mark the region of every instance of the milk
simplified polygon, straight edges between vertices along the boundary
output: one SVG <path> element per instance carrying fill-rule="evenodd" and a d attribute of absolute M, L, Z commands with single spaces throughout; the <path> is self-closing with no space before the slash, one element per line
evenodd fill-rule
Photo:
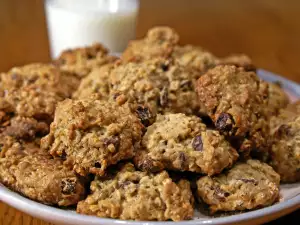
<path fill-rule="evenodd" d="M 135 26 L 138 9 L 138 1 L 132 0 L 52 0 L 48 0 L 45 4 L 49 37 L 51 50 L 51 56 L 54 58 L 58 56 L 64 49 L 89 45 L 96 42 L 101 42 L 114 53 L 122 52 L 127 45 L 129 40 L 134 39 L 135 35 Z"/>

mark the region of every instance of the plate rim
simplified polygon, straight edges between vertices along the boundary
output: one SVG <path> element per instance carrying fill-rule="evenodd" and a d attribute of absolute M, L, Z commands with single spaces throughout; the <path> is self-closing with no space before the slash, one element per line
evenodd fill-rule
<path fill-rule="evenodd" d="M 228 224 L 258 219 L 268 215 L 272 215 L 288 209 L 292 211 L 300 209 L 300 193 L 289 199 L 264 208 L 238 214 L 216 218 L 202 218 L 186 221 L 175 222 L 171 221 L 141 221 L 125 220 L 106 218 L 102 218 L 94 216 L 84 215 L 58 208 L 42 204 L 27 198 L 7 188 L 0 183 L 0 200 L 9 205 L 19 210 L 38 218 L 54 222 L 63 222 L 67 224 L 84 224 L 97 225 L 101 224 L 103 225 L 107 224 L 118 225 L 122 224 L 127 225 L 161 225 L 165 224 L 172 225 L 176 224 L 181 225 L 191 225 L 214 224 Z M 258 76 L 263 79 L 271 82 L 278 81 L 282 82 L 283 88 L 287 89 L 300 98 L 300 84 L 263 69 L 259 69 L 257 72 Z"/>
<path fill-rule="evenodd" d="M 32 215 L 33 211 L 35 216 L 41 219 L 49 220 L 49 217 L 55 217 L 60 218 L 52 220 L 55 222 L 63 221 L 68 224 L 74 224 L 74 222 L 82 224 L 88 224 L 92 225 L 107 224 L 117 225 L 121 224 L 128 225 L 161 225 L 163 224 L 174 225 L 175 223 L 181 225 L 192 225 L 215 224 L 229 224 L 239 222 L 246 220 L 253 220 L 258 219 L 264 216 L 273 214 L 281 212 L 282 210 L 293 209 L 292 211 L 300 208 L 300 193 L 293 197 L 289 199 L 264 208 L 259 209 L 234 215 L 227 216 L 216 218 L 201 218 L 192 220 L 176 222 L 170 221 L 142 221 L 124 220 L 107 218 L 103 218 L 94 216 L 79 214 L 66 210 L 46 205 L 29 199 L 7 188 L 0 184 L 0 200 L 11 206 L 16 208 L 19 210 Z"/>

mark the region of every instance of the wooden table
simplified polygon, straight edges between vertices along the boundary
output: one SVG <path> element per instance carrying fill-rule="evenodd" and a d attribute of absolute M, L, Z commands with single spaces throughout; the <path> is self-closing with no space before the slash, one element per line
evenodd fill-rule
<path fill-rule="evenodd" d="M 212 0 L 208 1 L 194 0 L 185 1 L 181 0 L 141 0 L 141 6 L 137 28 L 137 36 L 142 37 L 148 29 L 155 25 L 168 25 L 173 27 L 180 33 L 182 45 L 188 43 L 205 47 L 217 55 L 222 56 L 234 52 L 242 52 L 251 56 L 257 66 L 283 75 L 290 79 L 300 83 L 300 69 L 299 65 L 300 53 L 300 22 L 299 18 L 300 2 L 295 0 L 287 2 L 280 0 L 253 0 L 249 1 L 231 0 Z M 29 0 L 25 1 L 15 0 L 1 0 L 0 5 L 0 71 L 7 71 L 10 67 L 36 61 L 45 62 L 50 61 L 46 26 L 42 0 Z M 44 225 L 49 224 L 20 212 L 0 202 L 0 225 Z M 297 211 L 270 224 L 299 224 L 300 211 Z"/>
<path fill-rule="evenodd" d="M 300 1 L 292 0 L 287 3 L 281 0 L 253 0 L 249 1 L 233 0 L 211 0 L 207 1 L 199 0 L 141 0 L 141 4 L 137 27 L 137 37 L 143 36 L 150 27 L 157 25 L 167 25 L 176 29 L 180 35 L 182 44 L 191 44 L 203 46 L 218 56 L 223 56 L 235 52 L 249 54 L 257 66 L 282 75 L 300 83 L 300 69 L 299 65 L 300 53 L 300 22 L 299 18 L 300 6 Z M 42 0 L 29 0 L 25 1 L 15 0 L 1 0 L 0 5 L 0 71 L 5 71 L 14 66 L 32 62 L 46 62 L 50 60 L 45 18 Z"/>

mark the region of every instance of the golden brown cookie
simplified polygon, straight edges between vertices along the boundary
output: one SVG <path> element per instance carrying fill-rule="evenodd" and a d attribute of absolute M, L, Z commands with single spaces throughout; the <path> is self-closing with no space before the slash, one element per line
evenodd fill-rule
<path fill-rule="evenodd" d="M 64 165 L 61 159 L 54 158 L 47 152 L 40 149 L 39 147 L 32 143 L 23 143 L 12 141 L 10 146 L 2 146 L 0 162 L 0 179 L 1 183 L 29 198 L 42 203 L 52 205 L 67 206 L 75 204 L 83 198 L 85 194 L 84 182 L 71 169 Z"/>
<path fill-rule="evenodd" d="M 275 134 L 273 133 L 278 129 L 280 125 L 293 121 L 299 114 L 300 116 L 300 101 L 296 101 L 296 102 L 288 104 L 286 108 L 280 109 L 278 115 L 272 116 L 270 119 L 270 130 L 271 134 Z"/>
<path fill-rule="evenodd" d="M 215 67 L 199 78 L 197 88 L 199 101 L 205 106 L 205 111 L 211 118 L 215 124 L 215 127 L 222 133 L 234 139 L 233 142 L 240 151 L 247 155 L 252 148 L 262 152 L 266 151 L 268 143 L 267 142 L 268 138 L 264 135 L 269 135 L 269 125 L 266 118 L 264 107 L 267 103 L 268 97 L 268 86 L 266 82 L 261 82 L 260 80 L 254 72 L 247 72 L 241 67 L 224 65 Z"/>
<path fill-rule="evenodd" d="M 182 66 L 195 70 L 201 74 L 205 72 L 209 69 L 214 67 L 221 62 L 220 61 L 216 56 L 215 56 L 211 53 L 200 47 L 198 46 L 187 45 L 183 46 L 176 46 L 172 52 L 172 56 L 173 60 Z"/>
<path fill-rule="evenodd" d="M 300 115 L 298 114 L 294 119 L 292 118 L 287 122 L 283 122 L 275 131 L 273 138 L 273 143 L 271 153 L 271 159 L 270 163 L 273 167 L 280 175 L 282 182 L 295 182 L 300 181 Z"/>
<path fill-rule="evenodd" d="M 53 118 L 56 104 L 64 99 L 52 92 L 40 91 L 41 90 L 30 89 L 25 87 L 21 88 L 12 90 L 7 90 L 3 92 L 2 98 L 0 95 L 0 110 L 7 114 L 26 117 L 32 117 L 39 120 L 49 121 L 51 122 Z"/>
<path fill-rule="evenodd" d="M 200 201 L 203 201 L 208 204 L 212 213 L 219 211 L 232 211 L 249 210 L 269 206 L 279 199 L 279 188 L 280 176 L 268 165 L 257 160 L 249 160 L 246 162 L 241 162 L 236 164 L 233 168 L 226 172 L 214 177 L 207 176 L 200 178 L 197 182 L 197 194 Z"/>
<path fill-rule="evenodd" d="M 173 182 L 166 171 L 161 172 L 157 174 L 151 174 L 144 172 L 136 171 L 132 164 L 127 163 L 118 171 L 106 177 L 96 177 L 91 186 L 91 193 L 85 200 L 78 203 L 77 208 L 78 213 L 102 217 L 117 218 L 125 220 L 143 220 L 141 221 L 154 220 L 162 221 L 169 220 L 178 221 L 191 219 L 193 216 L 193 197 L 191 191 L 189 182 L 186 180 L 181 180 L 177 183 Z"/>
<path fill-rule="evenodd" d="M 36 120 L 36 119 L 28 117 L 24 117 L 16 116 L 17 117 L 12 117 L 10 121 L 5 125 L 0 126 L 0 131 L 1 135 L 15 137 L 18 141 L 19 139 L 26 140 L 33 140 L 39 137 L 43 137 L 45 135 L 49 132 L 49 125 L 45 122 Z"/>
<path fill-rule="evenodd" d="M 6 73 L 1 73 L 1 90 L 11 90 L 23 88 L 27 88 L 38 92 L 42 92 L 42 91 L 54 93 L 62 98 L 67 98 L 72 96 L 72 94 L 77 88 L 79 84 L 79 79 L 70 73 L 61 71 L 58 67 L 48 64 L 37 63 L 33 63 L 20 67 L 15 67 L 10 70 Z"/>
<path fill-rule="evenodd" d="M 113 64 L 106 64 L 104 65 L 93 69 L 87 76 L 82 79 L 78 89 L 77 90 L 73 95 L 74 100 L 75 99 L 83 99 L 89 97 L 94 94 L 99 94 L 100 99 L 109 99 L 110 87 L 109 80 L 110 72 L 113 68 Z"/>
<path fill-rule="evenodd" d="M 0 78 L 0 84 L 1 88 L 0 93 L 0 133 L 4 131 L 4 135 L 10 135 L 18 139 L 34 139 L 36 134 L 43 135 L 49 130 L 45 125 L 49 125 L 53 119 L 56 104 L 64 99 L 72 96 L 73 91 L 77 89 L 80 80 L 71 74 L 66 72 L 62 72 L 58 67 L 52 65 L 39 63 L 35 63 L 19 67 L 14 67 L 6 73 L 1 73 Z"/>
<path fill-rule="evenodd" d="M 289 103 L 289 98 L 282 88 L 281 88 L 280 84 L 276 83 L 269 83 L 268 86 L 269 86 L 268 90 L 269 94 L 268 103 L 266 108 L 268 116 L 277 115 L 280 110 L 286 108 Z"/>
<path fill-rule="evenodd" d="M 158 57 L 168 58 L 172 52 L 174 47 L 178 44 L 179 38 L 178 34 L 170 27 L 154 27 L 148 31 L 145 38 L 143 39 L 131 41 L 128 46 L 123 53 L 121 58 L 125 61 L 139 61 L 143 60 L 152 59 Z"/>
<path fill-rule="evenodd" d="M 171 63 L 167 60 L 157 58 L 152 60 L 145 60 L 142 62 L 131 62 L 126 64 L 122 64 L 113 69 L 110 74 L 111 94 L 117 98 L 122 97 L 122 100 L 149 107 L 153 113 L 161 113 L 172 112 L 176 113 L 180 112 L 188 114 L 198 113 L 200 107 L 197 99 L 197 95 L 195 91 L 195 87 L 198 74 L 179 65 Z"/>
<path fill-rule="evenodd" d="M 165 115 L 158 115 L 156 121 L 152 125 L 148 127 L 142 141 L 142 146 L 140 151 L 137 151 L 136 156 L 134 160 L 136 165 L 142 170 L 154 172 L 165 169 L 179 171 L 190 171 L 212 175 L 220 173 L 224 169 L 230 167 L 235 162 L 238 157 L 236 150 L 232 148 L 222 135 L 218 131 L 208 130 L 198 117 L 194 116 L 187 116 L 183 114 L 169 114 Z"/>
<path fill-rule="evenodd" d="M 250 57 L 244 54 L 233 54 L 226 57 L 220 59 L 218 63 L 220 65 L 233 65 L 238 67 L 242 67 L 247 71 L 256 71 L 256 68 L 253 63 Z"/>
<path fill-rule="evenodd" d="M 83 100 L 71 100 L 69 99 L 59 103 L 56 109 L 54 121 L 51 125 L 49 135 L 42 139 L 41 144 L 44 149 L 48 149 L 53 156 L 57 156 L 66 157 L 67 162 L 71 164 L 76 172 L 82 175 L 86 175 L 89 173 L 103 175 L 106 169 L 109 165 L 114 164 L 121 160 L 132 158 L 135 152 L 135 145 L 138 145 L 141 138 L 143 127 L 138 118 L 131 110 L 127 104 L 120 106 L 112 102 L 97 100 L 93 98 L 88 98 Z"/>
<path fill-rule="evenodd" d="M 107 49 L 102 45 L 96 42 L 95 44 L 85 47 L 70 49 L 63 51 L 61 55 L 53 62 L 61 68 L 61 70 L 69 72 L 76 75 L 78 78 L 82 78 L 89 74 L 93 69 L 108 63 L 115 61 L 117 57 L 109 55 L 108 49 Z"/>

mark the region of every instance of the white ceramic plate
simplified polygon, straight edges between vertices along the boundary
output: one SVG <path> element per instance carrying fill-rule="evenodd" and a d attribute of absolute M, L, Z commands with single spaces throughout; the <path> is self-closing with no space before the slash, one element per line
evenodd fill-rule
<path fill-rule="evenodd" d="M 300 208 L 300 182 L 297 183 L 281 185 L 281 197 L 279 202 L 272 206 L 248 212 L 229 216 L 224 216 L 215 218 L 202 214 L 196 210 L 194 219 L 190 221 L 174 222 L 159 222 L 137 221 L 129 221 L 101 218 L 77 214 L 72 210 L 66 210 L 44 205 L 28 199 L 16 193 L 11 191 L 2 185 L 0 183 L 0 200 L 24 212 L 33 216 L 56 224 L 73 225 L 154 225 L 187 225 L 220 224 L 259 224 L 267 222 L 280 217 Z M 292 101 L 300 98 L 300 85 L 297 84 L 286 79 L 263 70 L 259 70 L 258 73 L 263 80 L 272 81 L 280 81 L 287 92 L 290 96 Z"/>

